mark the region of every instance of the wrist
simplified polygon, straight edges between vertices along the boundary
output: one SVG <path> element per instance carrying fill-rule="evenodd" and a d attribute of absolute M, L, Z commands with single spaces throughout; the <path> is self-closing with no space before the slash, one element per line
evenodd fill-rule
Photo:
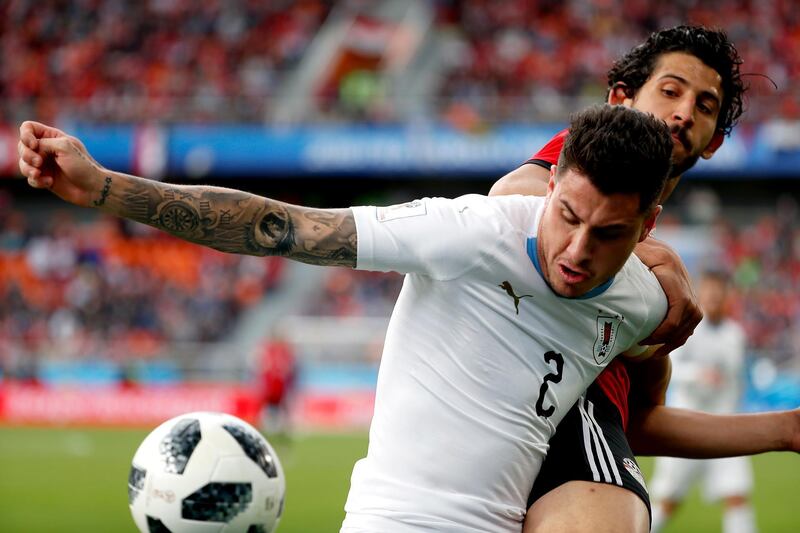
<path fill-rule="evenodd" d="M 787 428 L 780 443 L 781 451 L 792 451 L 800 453 L 800 409 L 796 409 L 783 413 L 786 419 L 781 421 L 781 428 Z"/>
<path fill-rule="evenodd" d="M 111 199 L 113 186 L 116 181 L 114 173 L 98 165 L 93 167 L 90 178 L 89 195 L 89 207 L 96 208 L 103 210 L 108 210 L 108 203 Z"/>

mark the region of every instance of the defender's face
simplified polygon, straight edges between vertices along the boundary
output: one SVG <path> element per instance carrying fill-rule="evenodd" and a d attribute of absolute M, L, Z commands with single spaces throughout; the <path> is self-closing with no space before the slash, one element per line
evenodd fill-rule
<path fill-rule="evenodd" d="M 693 166 L 699 157 L 710 158 L 722 143 L 722 135 L 717 132 L 717 121 L 724 96 L 721 85 L 721 75 L 695 56 L 684 52 L 671 52 L 660 55 L 651 76 L 632 98 L 624 98 L 619 102 L 619 93 L 612 92 L 609 103 L 620 103 L 651 114 L 665 121 L 670 128 L 674 144 L 673 151 L 673 175 L 678 176 Z"/>
<path fill-rule="evenodd" d="M 620 270 L 633 250 L 635 244 L 645 238 L 654 225 L 660 206 L 645 213 L 639 212 L 639 194 L 621 194 L 603 195 L 586 177 L 569 169 L 556 181 L 552 173 L 548 189 L 547 203 L 541 219 L 537 241 L 540 266 L 545 278 L 556 293 L 565 297 L 578 297 L 607 281 Z"/>

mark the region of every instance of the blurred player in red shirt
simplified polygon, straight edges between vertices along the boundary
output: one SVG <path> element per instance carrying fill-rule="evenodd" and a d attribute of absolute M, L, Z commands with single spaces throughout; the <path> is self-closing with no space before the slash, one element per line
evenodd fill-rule
<path fill-rule="evenodd" d="M 262 347 L 260 358 L 259 381 L 262 427 L 266 433 L 288 433 L 290 428 L 290 397 L 295 384 L 296 372 L 296 365 L 293 348 L 290 343 L 279 335 L 275 335 L 265 341 Z"/>

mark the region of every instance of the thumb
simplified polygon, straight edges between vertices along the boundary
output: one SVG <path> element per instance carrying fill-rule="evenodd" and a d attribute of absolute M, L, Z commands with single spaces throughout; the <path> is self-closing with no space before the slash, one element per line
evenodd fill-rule
<path fill-rule="evenodd" d="M 37 151 L 43 156 L 52 155 L 58 155 L 67 152 L 70 148 L 70 143 L 67 137 L 59 137 L 55 138 L 42 138 L 38 141 L 39 146 Z"/>
<path fill-rule="evenodd" d="M 43 138 L 53 138 L 66 135 L 64 132 L 56 128 L 34 121 L 24 121 L 20 126 L 19 130 L 21 142 L 33 150 L 38 149 L 38 141 Z"/>

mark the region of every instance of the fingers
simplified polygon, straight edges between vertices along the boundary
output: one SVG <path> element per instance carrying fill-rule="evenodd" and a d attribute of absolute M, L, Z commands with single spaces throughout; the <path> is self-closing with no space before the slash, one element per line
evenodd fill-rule
<path fill-rule="evenodd" d="M 664 344 L 653 353 L 652 358 L 655 358 L 668 356 L 671 352 L 684 344 L 685 340 L 677 345 L 672 343 Z"/>
<path fill-rule="evenodd" d="M 45 138 L 54 138 L 66 135 L 61 130 L 35 121 L 25 121 L 20 126 L 20 142 L 34 150 L 38 149 L 39 140 Z"/>
<path fill-rule="evenodd" d="M 30 148 L 21 141 L 18 141 L 18 152 L 20 160 L 30 166 L 36 168 L 40 168 L 43 163 L 43 157 L 36 151 Z"/>
<path fill-rule="evenodd" d="M 23 176 L 29 179 L 37 179 L 41 174 L 42 157 L 37 153 L 29 148 L 20 141 L 18 145 L 19 161 L 18 161 L 20 172 Z"/>
<path fill-rule="evenodd" d="M 642 345 L 651 345 L 664 343 L 666 347 L 670 347 L 670 351 L 683 345 L 693 333 L 696 327 L 702 319 L 703 315 L 701 310 L 695 305 L 677 305 L 670 309 L 666 317 L 658 327 L 650 336 L 639 343 Z"/>
<path fill-rule="evenodd" d="M 48 188 L 52 187 L 53 181 L 52 177 L 42 175 L 41 169 L 27 162 L 20 156 L 19 163 L 20 173 L 26 178 L 30 186 L 36 188 Z"/>
<path fill-rule="evenodd" d="M 54 181 L 49 177 L 39 176 L 35 178 L 33 177 L 28 177 L 27 180 L 28 183 L 31 187 L 39 189 L 48 189 L 52 187 Z"/>
<path fill-rule="evenodd" d="M 67 151 L 69 148 L 70 139 L 66 136 L 55 138 L 41 138 L 38 142 L 38 154 L 45 157 Z"/>
<path fill-rule="evenodd" d="M 20 126 L 20 138 L 18 144 L 19 166 L 20 172 L 27 180 L 29 185 L 34 188 L 45 189 L 53 187 L 53 176 L 43 176 L 42 171 L 47 156 L 56 153 L 59 145 L 63 145 L 66 135 L 60 130 L 35 121 L 25 121 Z"/>
<path fill-rule="evenodd" d="M 696 325 L 690 325 L 685 322 L 679 322 L 669 319 L 665 319 L 653 333 L 647 338 L 640 342 L 641 345 L 648 345 L 663 344 L 666 346 L 672 346 L 672 350 L 684 344 L 694 331 Z"/>

